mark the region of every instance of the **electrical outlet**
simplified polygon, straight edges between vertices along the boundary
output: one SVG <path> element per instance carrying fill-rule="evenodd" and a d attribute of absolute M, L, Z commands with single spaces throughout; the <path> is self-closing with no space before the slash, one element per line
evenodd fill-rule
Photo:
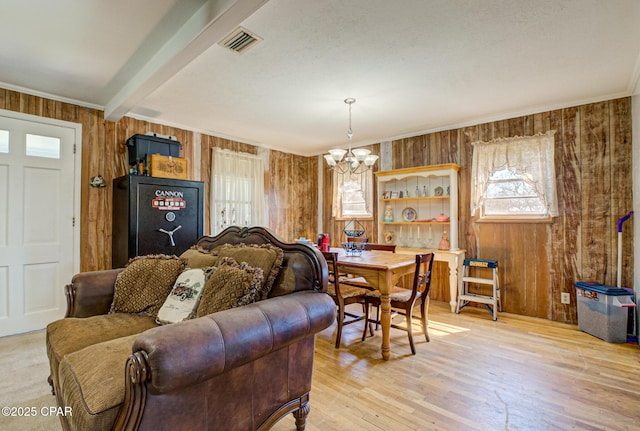
<path fill-rule="evenodd" d="M 570 304 L 570 293 L 568 292 L 561 292 L 561 303 L 564 304 Z"/>

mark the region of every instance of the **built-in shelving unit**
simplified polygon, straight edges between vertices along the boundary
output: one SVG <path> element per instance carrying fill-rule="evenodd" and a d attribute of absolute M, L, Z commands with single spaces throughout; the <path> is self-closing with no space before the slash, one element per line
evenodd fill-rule
<path fill-rule="evenodd" d="M 395 243 L 400 247 L 426 249 L 437 248 L 445 232 L 450 242 L 450 250 L 454 251 L 458 249 L 458 172 L 460 168 L 457 164 L 443 164 L 376 172 L 377 188 L 379 194 L 378 211 L 379 234 L 378 243 Z M 438 219 L 445 216 L 445 220 Z"/>
<path fill-rule="evenodd" d="M 458 172 L 460 168 L 457 164 L 443 164 L 376 172 L 378 196 L 378 243 L 395 243 L 399 253 L 416 253 L 433 251 L 436 261 L 448 262 L 449 274 L 450 308 L 454 313 L 457 303 L 457 294 L 461 280 L 459 276 L 466 252 L 458 248 Z M 445 231 L 450 243 L 449 249 L 438 249 L 440 242 Z M 447 221 L 440 221 L 435 218 L 443 216 Z"/>

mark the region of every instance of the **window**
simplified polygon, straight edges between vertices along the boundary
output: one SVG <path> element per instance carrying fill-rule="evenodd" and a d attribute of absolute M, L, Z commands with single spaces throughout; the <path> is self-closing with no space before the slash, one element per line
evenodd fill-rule
<path fill-rule="evenodd" d="M 335 186 L 333 190 L 333 195 L 332 216 L 339 220 L 354 219 L 369 219 L 373 218 L 373 174 L 370 169 L 360 174 L 343 174 L 333 171 L 333 183 Z"/>
<path fill-rule="evenodd" d="M 61 142 L 59 138 L 30 134 L 26 134 L 26 155 L 29 156 L 60 159 L 60 150 Z"/>
<path fill-rule="evenodd" d="M 9 131 L 7 130 L 0 130 L 0 153 L 8 153 L 9 151 Z"/>
<path fill-rule="evenodd" d="M 558 215 L 555 175 L 554 152 L 554 131 L 533 136 L 499 139 L 488 142 L 477 142 L 473 144 L 473 151 L 471 195 L 471 211 L 472 215 L 478 211 L 480 219 L 544 219 Z"/>
<path fill-rule="evenodd" d="M 265 225 L 264 182 L 264 172 L 262 159 L 258 156 L 214 148 L 212 156 L 210 226 L 212 234 L 217 234 L 227 227 L 233 225 L 242 226 Z"/>

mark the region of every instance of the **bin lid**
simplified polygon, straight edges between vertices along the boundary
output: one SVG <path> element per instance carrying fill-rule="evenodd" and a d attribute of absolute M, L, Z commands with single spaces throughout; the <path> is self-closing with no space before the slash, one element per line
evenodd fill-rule
<path fill-rule="evenodd" d="M 579 281 L 575 283 L 575 287 L 581 289 L 603 294 L 611 296 L 622 296 L 624 295 L 628 296 L 632 294 L 626 289 L 619 287 L 602 285 L 602 284 L 595 282 L 589 282 Z"/>

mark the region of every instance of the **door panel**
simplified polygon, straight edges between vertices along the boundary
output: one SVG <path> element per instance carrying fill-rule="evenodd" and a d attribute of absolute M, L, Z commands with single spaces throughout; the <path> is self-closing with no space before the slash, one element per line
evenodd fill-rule
<path fill-rule="evenodd" d="M 8 223 L 9 187 L 9 166 L 6 164 L 0 164 L 0 247 L 7 246 Z"/>
<path fill-rule="evenodd" d="M 63 317 L 66 305 L 63 288 L 78 268 L 76 239 L 78 227 L 74 227 L 76 183 L 76 156 L 73 149 L 81 134 L 79 126 L 72 124 L 68 126 L 52 120 L 55 124 L 48 124 L 49 120 L 17 114 L 13 115 L 1 111 L 0 116 L 0 132 L 5 138 L 8 131 L 8 146 L 4 144 L 0 156 L 0 337 L 43 328 L 53 320 Z"/>
<path fill-rule="evenodd" d="M 36 315 L 40 313 L 52 312 L 54 313 L 59 310 L 59 289 L 51 289 L 49 280 L 59 280 L 57 263 L 45 263 L 41 264 L 24 265 L 24 283 L 25 281 L 24 297 L 25 301 L 24 310 L 25 315 Z"/>
<path fill-rule="evenodd" d="M 8 277 L 8 268 L 0 266 L 0 319 L 7 319 L 9 315 L 8 308 L 9 300 Z"/>

